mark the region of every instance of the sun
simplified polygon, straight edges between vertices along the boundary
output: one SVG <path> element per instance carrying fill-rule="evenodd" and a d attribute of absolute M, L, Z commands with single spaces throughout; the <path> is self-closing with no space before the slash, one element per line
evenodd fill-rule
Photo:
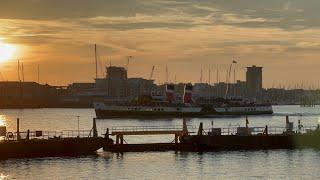
<path fill-rule="evenodd" d="M 4 62 L 12 58 L 16 50 L 16 47 L 14 45 L 3 43 L 0 42 L 0 62 Z"/>

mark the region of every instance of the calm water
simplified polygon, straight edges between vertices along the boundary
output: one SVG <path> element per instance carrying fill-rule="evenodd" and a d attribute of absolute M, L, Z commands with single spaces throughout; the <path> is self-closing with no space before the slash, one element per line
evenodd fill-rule
<path fill-rule="evenodd" d="M 120 154 L 103 152 L 101 151 L 95 156 L 90 156 L 61 158 L 55 157 L 47 158 L 25 159 L 13 159 L 0 161 L 0 178 L 17 179 L 127 179 L 222 179 L 226 178 L 233 179 L 320 179 L 320 151 L 309 149 L 303 150 L 286 150 L 252 151 L 215 152 L 201 153 L 161 152 L 128 153 Z M 24 110 L 0 110 L 0 125 L 6 125 L 9 131 L 14 131 L 16 124 L 16 118 L 20 118 L 21 125 L 21 130 L 66 130 L 77 129 L 77 116 L 80 116 L 80 129 L 90 129 L 92 125 L 92 119 L 95 115 L 93 109 L 26 109 Z M 298 106 L 274 106 L 275 114 L 271 116 L 249 116 L 250 126 L 284 126 L 285 122 L 285 115 L 290 115 L 290 120 L 295 122 L 295 126 L 298 120 L 302 118 L 302 123 L 306 126 L 315 125 L 319 122 L 320 114 L 320 107 L 310 108 L 302 108 Z M 136 119 L 113 119 L 109 120 L 97 120 L 98 131 L 103 134 L 102 129 L 115 126 L 182 126 L 182 119 L 176 119 L 138 120 Z M 201 121 L 207 129 L 211 126 L 211 120 L 216 127 L 226 127 L 230 125 L 245 125 L 245 117 L 218 117 L 209 119 L 202 119 L 194 118 L 187 121 L 188 125 L 198 126 Z M 138 137 L 129 137 L 125 139 L 128 143 L 149 142 L 170 142 L 175 138 L 171 136 L 142 136 Z"/>

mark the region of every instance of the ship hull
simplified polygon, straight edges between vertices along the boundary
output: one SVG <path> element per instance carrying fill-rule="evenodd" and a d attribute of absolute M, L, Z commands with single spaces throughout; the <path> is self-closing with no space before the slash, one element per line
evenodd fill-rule
<path fill-rule="evenodd" d="M 38 139 L 15 141 L 6 141 L 0 142 L 0 155 L 1 153 L 0 159 L 14 158 L 37 157 L 60 156 L 73 156 L 82 155 L 93 154 L 99 149 L 103 147 L 105 140 L 99 137 L 95 138 L 87 137 L 89 138 L 65 138 L 43 139 Z"/>
<path fill-rule="evenodd" d="M 255 107 L 220 107 L 214 108 L 214 114 L 221 115 L 268 115 L 273 114 L 273 111 L 272 106 L 257 106 Z"/>
<path fill-rule="evenodd" d="M 172 106 L 120 106 L 112 105 L 108 106 L 103 103 L 96 103 L 95 106 L 95 111 L 97 119 L 116 118 L 126 117 L 129 118 L 140 118 L 149 117 L 147 118 L 154 117 L 158 118 L 165 117 L 196 117 L 201 116 L 206 114 L 202 112 L 202 107 Z"/>
<path fill-rule="evenodd" d="M 205 115 L 204 113 L 198 112 L 156 112 L 138 111 L 140 112 L 134 111 L 122 111 L 110 110 L 106 110 L 96 109 L 95 112 L 96 112 L 96 116 L 98 119 L 115 118 L 119 118 L 123 117 L 132 118 L 139 117 L 137 118 L 150 117 L 196 117 Z"/>

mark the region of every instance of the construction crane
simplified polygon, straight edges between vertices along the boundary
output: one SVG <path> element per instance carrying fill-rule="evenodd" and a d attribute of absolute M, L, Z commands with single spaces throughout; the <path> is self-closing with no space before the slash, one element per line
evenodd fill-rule
<path fill-rule="evenodd" d="M 149 80 L 153 80 L 152 79 L 154 72 L 155 66 L 152 66 L 152 68 L 149 78 Z"/>

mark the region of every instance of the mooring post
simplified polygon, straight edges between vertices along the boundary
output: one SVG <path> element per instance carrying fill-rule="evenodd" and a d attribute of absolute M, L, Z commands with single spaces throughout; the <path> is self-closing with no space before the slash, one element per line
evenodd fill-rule
<path fill-rule="evenodd" d="M 178 142 L 178 139 L 179 135 L 177 134 L 175 134 L 175 144 L 179 143 Z"/>
<path fill-rule="evenodd" d="M 28 128 L 27 133 L 26 139 L 29 140 L 30 138 L 30 130 Z"/>
<path fill-rule="evenodd" d="M 18 141 L 22 138 L 20 138 L 19 123 L 19 118 L 17 118 L 17 139 Z"/>
<path fill-rule="evenodd" d="M 268 126 L 266 124 L 265 129 L 265 135 L 268 135 Z"/>
<path fill-rule="evenodd" d="M 93 137 L 98 137 L 97 127 L 96 124 L 96 118 L 93 118 Z"/>
<path fill-rule="evenodd" d="M 203 135 L 203 123 L 201 121 L 199 127 L 198 131 L 198 135 Z"/>
<path fill-rule="evenodd" d="M 120 144 L 123 144 L 124 141 L 123 136 L 122 134 L 120 137 Z"/>
<path fill-rule="evenodd" d="M 106 129 L 105 138 L 108 139 L 109 139 L 109 128 Z"/>
<path fill-rule="evenodd" d="M 187 119 L 183 118 L 183 130 L 182 134 L 184 135 L 188 135 L 188 130 L 186 122 L 186 120 Z"/>
<path fill-rule="evenodd" d="M 119 135 L 116 135 L 116 144 L 119 144 Z"/>

